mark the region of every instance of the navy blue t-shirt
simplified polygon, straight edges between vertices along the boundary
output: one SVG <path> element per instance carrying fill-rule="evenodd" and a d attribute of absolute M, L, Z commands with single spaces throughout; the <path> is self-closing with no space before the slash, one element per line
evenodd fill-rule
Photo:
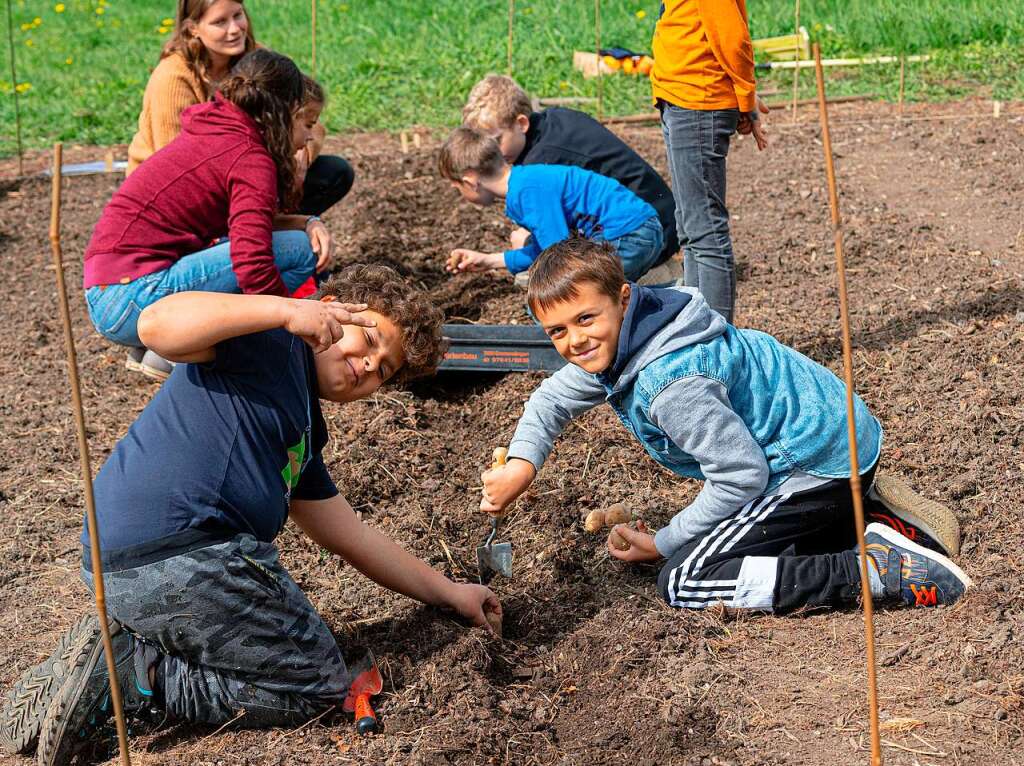
<path fill-rule="evenodd" d="M 190 547 L 209 539 L 226 539 L 245 532 L 269 543 L 285 525 L 290 498 L 317 500 L 335 496 L 338 492 L 321 458 L 328 435 L 320 408 L 312 350 L 296 336 L 279 329 L 232 338 L 217 345 L 215 360 L 207 364 L 179 364 L 116 447 L 96 477 L 94 489 L 103 558 L 127 566 L 133 558 L 159 559 L 162 551 L 170 555 L 186 541 Z M 82 544 L 88 546 L 87 532 L 83 531 Z"/>

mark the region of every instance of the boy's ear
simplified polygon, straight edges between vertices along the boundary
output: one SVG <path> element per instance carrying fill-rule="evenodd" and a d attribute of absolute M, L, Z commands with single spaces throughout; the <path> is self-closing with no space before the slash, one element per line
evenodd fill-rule
<path fill-rule="evenodd" d="M 629 304 L 631 296 L 631 289 L 630 284 L 627 282 L 622 285 L 620 289 L 620 299 L 622 311 L 625 312 Z"/>
<path fill-rule="evenodd" d="M 530 124 L 530 120 L 528 115 L 520 114 L 516 116 L 513 124 L 522 134 L 526 134 L 529 130 Z"/>

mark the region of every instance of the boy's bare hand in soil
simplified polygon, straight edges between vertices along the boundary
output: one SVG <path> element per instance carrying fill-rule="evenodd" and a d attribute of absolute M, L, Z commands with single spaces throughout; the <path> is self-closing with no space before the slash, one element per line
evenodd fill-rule
<path fill-rule="evenodd" d="M 505 268 L 504 253 L 484 253 L 463 248 L 452 250 L 446 262 L 446 270 L 451 273 L 473 272 Z"/>
<path fill-rule="evenodd" d="M 499 601 L 494 593 L 484 586 L 471 583 L 453 583 L 449 600 L 449 606 L 471 622 L 475 627 L 482 627 L 495 634 L 500 635 L 494 625 L 500 626 L 502 619 L 502 609 Z"/>
<path fill-rule="evenodd" d="M 368 307 L 364 304 L 349 304 L 296 299 L 290 300 L 283 328 L 299 337 L 311 347 L 317 354 L 329 348 L 344 335 L 343 325 L 352 325 L 364 327 L 374 327 L 376 322 L 360 313 Z"/>
<path fill-rule="evenodd" d="M 483 494 L 479 510 L 495 515 L 501 515 L 510 504 L 530 486 L 536 474 L 534 466 L 527 460 L 513 458 L 503 465 L 492 468 L 482 474 Z"/>
<path fill-rule="evenodd" d="M 637 524 L 638 530 L 623 524 L 618 524 L 612 529 L 630 546 L 625 550 L 620 550 L 614 547 L 609 536 L 607 547 L 610 555 L 620 560 L 632 562 L 639 562 L 654 561 L 662 558 L 655 545 L 654 536 L 650 534 L 645 524 L 641 521 Z"/>

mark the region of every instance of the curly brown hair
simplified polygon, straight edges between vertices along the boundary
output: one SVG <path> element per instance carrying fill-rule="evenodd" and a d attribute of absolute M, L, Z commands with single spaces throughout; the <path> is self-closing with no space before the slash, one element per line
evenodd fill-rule
<path fill-rule="evenodd" d="M 304 103 L 306 88 L 303 74 L 290 58 L 266 48 L 259 48 L 243 56 L 218 86 L 218 92 L 249 115 L 259 126 L 267 149 L 276 167 L 279 209 L 290 210 L 297 207 L 300 195 L 296 178 L 297 170 L 294 159 L 295 150 L 292 143 L 292 125 L 294 114 Z"/>
<path fill-rule="evenodd" d="M 394 376 L 394 382 L 401 383 L 433 374 L 442 360 L 447 345 L 442 336 L 443 312 L 422 292 L 413 288 L 393 269 L 379 264 L 359 264 L 346 267 L 322 284 L 313 299 L 321 299 L 325 296 L 333 296 L 338 302 L 367 304 L 370 309 L 391 319 L 401 329 L 404 363 Z"/>

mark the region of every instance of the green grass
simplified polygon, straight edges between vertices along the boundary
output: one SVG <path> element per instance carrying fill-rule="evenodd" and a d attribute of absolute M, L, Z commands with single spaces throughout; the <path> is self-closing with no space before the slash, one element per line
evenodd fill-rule
<path fill-rule="evenodd" d="M 331 131 L 399 129 L 413 124 L 454 125 L 467 90 L 483 73 L 506 69 L 507 0 L 351 0 L 344 2 L 318 1 L 318 74 L 331 96 L 325 119 Z M 50 0 L 12 0 L 13 30 L 24 142 L 29 147 L 42 147 L 56 140 L 94 144 L 127 142 L 133 134 L 145 84 L 166 35 L 160 22 L 173 12 L 173 0 Z M 931 100 L 977 94 L 1001 98 L 1024 98 L 1024 0 L 802 0 L 801 21 L 821 43 L 826 57 L 872 53 L 932 53 L 933 61 L 907 67 L 907 98 Z M 571 67 L 571 51 L 594 45 L 593 3 L 584 0 L 520 0 L 516 4 L 514 74 L 531 92 L 544 96 L 596 96 L 597 82 L 583 80 Z M 258 40 L 293 57 L 304 68 L 310 68 L 310 3 L 306 0 L 247 0 Z M 602 42 L 648 51 L 658 7 L 657 0 L 602 1 Z M 894 99 L 899 67 L 881 66 L 829 72 L 830 95 L 871 92 Z M 605 113 L 620 114 L 647 109 L 649 92 L 646 80 L 619 75 L 604 80 Z M 754 37 L 789 33 L 793 26 L 793 0 L 747 0 Z M 14 152 L 14 97 L 5 43 L 0 88 L 0 156 Z M 764 88 L 791 88 L 792 74 L 760 77 Z M 810 95 L 814 78 L 804 75 L 805 95 Z"/>

